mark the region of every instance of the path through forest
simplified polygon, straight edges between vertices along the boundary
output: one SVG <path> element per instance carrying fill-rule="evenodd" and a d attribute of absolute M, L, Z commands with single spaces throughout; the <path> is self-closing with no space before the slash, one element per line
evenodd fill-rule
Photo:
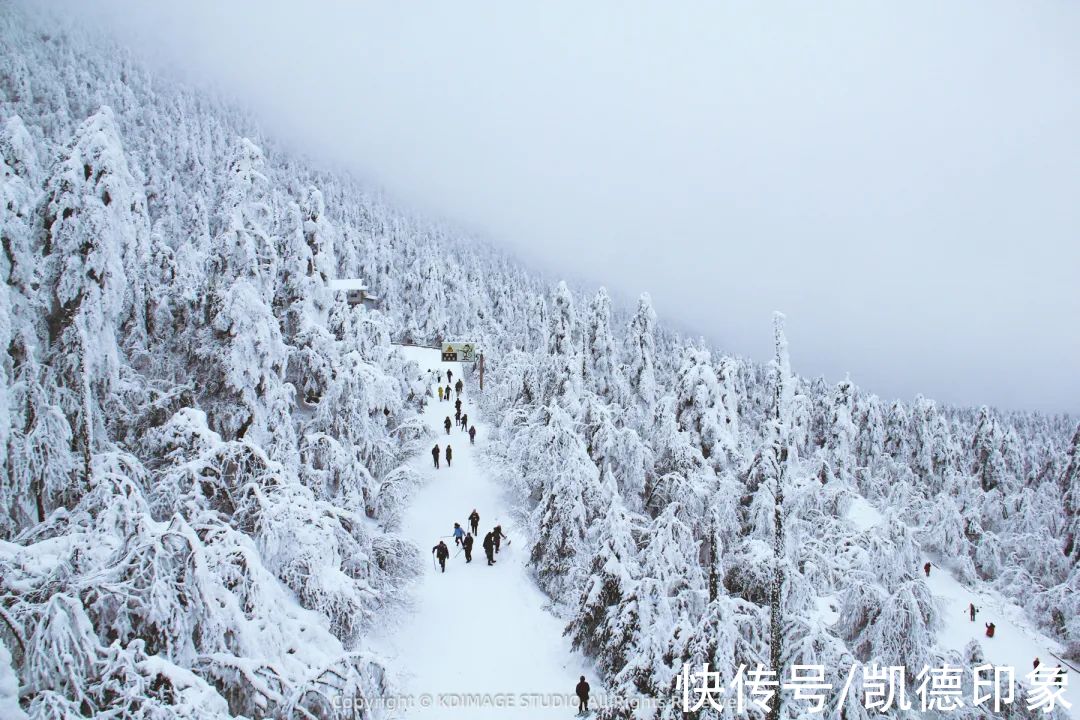
<path fill-rule="evenodd" d="M 545 609 L 546 599 L 528 575 L 528 540 L 506 511 L 503 494 L 477 457 L 487 437 L 487 427 L 470 397 L 471 385 L 467 379 L 462 408 L 478 431 L 476 447 L 470 446 L 468 434 L 454 426 L 448 437 L 442 425 L 446 416 L 454 417 L 453 403 L 429 398 L 423 417 L 436 433 L 439 447 L 453 446 L 453 466 L 435 470 L 428 450 L 414 461 L 428 480 L 412 500 L 403 517 L 401 532 L 418 546 L 424 556 L 422 575 L 414 590 L 415 610 L 401 627 L 388 628 L 378 644 L 405 681 L 404 696 L 417 705 L 402 715 L 406 717 L 457 718 L 572 717 L 577 707 L 568 708 L 578 676 L 584 673 L 594 680 L 562 634 L 563 623 Z M 468 529 L 467 517 L 475 507 L 480 516 L 480 536 L 476 538 L 472 563 L 468 564 L 451 537 L 454 521 Z M 438 350 L 402 348 L 424 371 L 452 369 L 456 383 L 461 365 L 441 363 Z M 494 566 L 487 566 L 482 545 L 483 535 L 499 522 L 507 536 Z M 441 537 L 451 548 L 445 574 L 434 569 L 431 550 Z M 540 699 L 543 694 L 559 694 L 558 698 Z M 468 703 L 468 707 L 446 705 L 453 702 Z M 498 707 L 497 703 L 513 702 L 512 706 Z M 431 708 L 419 707 L 430 698 Z"/>

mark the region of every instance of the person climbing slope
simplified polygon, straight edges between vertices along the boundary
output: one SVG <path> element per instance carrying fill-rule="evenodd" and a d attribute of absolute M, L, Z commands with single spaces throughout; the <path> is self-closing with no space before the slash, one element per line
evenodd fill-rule
<path fill-rule="evenodd" d="M 452 447 L 448 444 L 445 450 L 445 457 L 447 462 L 448 468 L 451 467 L 452 455 Z"/>
<path fill-rule="evenodd" d="M 451 389 L 450 385 L 447 385 L 444 391 L 444 399 L 448 402 L 451 398 Z"/>
<path fill-rule="evenodd" d="M 445 417 L 444 426 L 447 434 L 449 435 L 452 424 L 449 416 Z"/>
<path fill-rule="evenodd" d="M 930 576 L 931 567 L 931 563 L 930 562 L 926 562 L 923 567 L 926 577 Z"/>
<path fill-rule="evenodd" d="M 464 551 L 466 562 L 471 564 L 473 542 L 474 544 L 474 538 L 472 533 L 467 533 L 462 543 Z"/>
<path fill-rule="evenodd" d="M 467 429 L 468 425 L 468 415 L 464 413 L 461 417 L 461 426 L 462 430 Z"/>
<path fill-rule="evenodd" d="M 479 515 L 476 509 L 474 509 L 468 518 L 471 526 L 471 530 L 473 535 L 478 535 Z"/>
<path fill-rule="evenodd" d="M 977 609 L 973 602 L 969 604 L 969 612 L 970 622 L 974 622 L 976 617 Z"/>
<path fill-rule="evenodd" d="M 455 409 L 460 413 L 462 405 L 462 403 L 460 399 L 459 399 L 455 401 Z"/>
<path fill-rule="evenodd" d="M 452 371 L 448 369 L 446 372 L 448 386 L 449 388 L 449 385 L 452 381 Z"/>
<path fill-rule="evenodd" d="M 985 623 L 986 631 L 986 637 L 993 638 L 995 633 L 996 627 L 995 623 Z"/>
<path fill-rule="evenodd" d="M 461 545 L 464 539 L 465 531 L 461 528 L 460 524 L 455 522 L 453 530 L 453 537 L 456 545 Z"/>
<path fill-rule="evenodd" d="M 475 444 L 476 429 L 475 426 L 471 426 L 469 430 L 470 443 Z"/>
<path fill-rule="evenodd" d="M 495 553 L 498 553 L 500 548 L 501 543 L 501 539 L 505 539 L 507 536 L 504 535 L 502 531 L 501 525 L 497 525 L 492 531 L 492 533 L 494 548 Z"/>
<path fill-rule="evenodd" d="M 449 555 L 449 551 L 447 546 L 444 541 L 440 540 L 438 544 L 431 550 L 435 554 L 443 573 L 445 573 L 445 565 Z"/>
<path fill-rule="evenodd" d="M 463 383 L 462 379 L 459 379 L 455 386 L 456 393 L 459 400 L 463 391 Z"/>
<path fill-rule="evenodd" d="M 494 553 L 494 543 L 491 532 L 488 532 L 485 536 L 482 543 L 487 559 L 487 563 L 489 566 L 495 564 Z"/>
<path fill-rule="evenodd" d="M 433 457 L 435 469 L 439 469 L 440 465 L 440 448 L 437 443 L 432 449 L 431 453 Z"/>
<path fill-rule="evenodd" d="M 441 385 L 441 384 L 437 387 L 438 393 L 438 398 L 440 402 L 443 400 L 443 389 Z"/>

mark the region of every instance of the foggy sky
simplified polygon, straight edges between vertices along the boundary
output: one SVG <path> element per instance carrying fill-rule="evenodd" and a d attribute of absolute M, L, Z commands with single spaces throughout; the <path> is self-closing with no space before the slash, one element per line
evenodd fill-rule
<path fill-rule="evenodd" d="M 626 298 L 648 289 L 661 317 L 693 329 L 734 353 L 767 360 L 773 308 L 786 311 L 794 370 L 836 381 L 845 376 L 888 399 L 923 393 L 944 402 L 1078 412 L 1080 402 L 1080 4 L 1068 2 L 674 2 L 577 2 L 301 3 L 109 0 L 76 4 L 162 66 L 196 80 L 214 83 L 253 109 L 270 133 L 317 158 L 337 160 L 416 206 L 483 233 L 538 268 L 604 285 Z"/>

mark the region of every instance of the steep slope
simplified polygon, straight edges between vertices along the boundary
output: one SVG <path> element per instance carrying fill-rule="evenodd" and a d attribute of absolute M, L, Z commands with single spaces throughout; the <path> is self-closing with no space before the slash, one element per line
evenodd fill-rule
<path fill-rule="evenodd" d="M 1064 651 L 1060 644 L 1031 626 L 1022 609 L 991 588 L 965 585 L 948 568 L 952 560 L 928 554 L 924 559 L 934 564 L 926 581 L 941 611 L 942 626 L 935 637 L 941 647 L 963 656 L 970 642 L 978 643 L 984 662 L 997 666 L 1014 668 L 1016 680 L 1030 686 L 1023 678 L 1032 670 L 1034 658 L 1039 658 L 1042 667 L 1064 667 L 1067 671 L 1071 669 L 1060 659 Z M 847 515 L 861 529 L 870 530 L 886 520 L 874 507 L 861 497 L 852 502 Z M 1071 717 L 1080 719 L 1080 687 L 1071 682 L 1063 695 L 1071 705 Z M 995 637 L 985 637 L 985 623 L 995 623 Z M 975 622 L 970 620 L 969 603 L 974 603 L 977 610 Z"/>
<path fill-rule="evenodd" d="M 425 481 L 404 512 L 401 532 L 427 555 L 440 538 L 452 548 L 445 574 L 437 570 L 429 556 L 415 590 L 414 615 L 379 639 L 375 645 L 404 680 L 403 694 L 406 701 L 416 703 L 407 716 L 439 718 L 506 718 L 509 711 L 522 718 L 566 717 L 577 710 L 572 691 L 580 674 L 586 674 L 587 664 L 562 637 L 563 624 L 545 608 L 547 600 L 528 575 L 529 534 L 514 522 L 504 493 L 484 466 L 482 455 L 489 429 L 472 397 L 475 379 L 467 378 L 462 410 L 477 429 L 477 445 L 470 445 L 467 433 L 454 426 L 448 436 L 443 427 L 445 417 L 454 415 L 453 403 L 436 399 L 433 384 L 423 417 L 443 452 L 448 443 L 453 447 L 453 465 L 434 469 L 430 453 L 423 451 L 414 465 Z M 480 516 L 480 536 L 476 540 L 471 564 L 450 537 L 455 521 L 468 531 L 468 516 L 475 508 Z M 407 355 L 423 369 L 452 370 L 457 381 L 460 366 L 442 364 L 437 350 L 407 348 Z M 484 534 L 500 523 L 506 536 L 493 566 L 488 566 L 481 545 Z"/>

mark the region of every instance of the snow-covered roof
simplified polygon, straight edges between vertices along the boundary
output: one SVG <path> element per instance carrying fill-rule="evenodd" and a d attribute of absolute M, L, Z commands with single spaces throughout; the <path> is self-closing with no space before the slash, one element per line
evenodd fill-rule
<path fill-rule="evenodd" d="M 366 283 L 361 279 L 332 279 L 330 282 L 331 289 L 338 290 L 367 290 Z"/>

